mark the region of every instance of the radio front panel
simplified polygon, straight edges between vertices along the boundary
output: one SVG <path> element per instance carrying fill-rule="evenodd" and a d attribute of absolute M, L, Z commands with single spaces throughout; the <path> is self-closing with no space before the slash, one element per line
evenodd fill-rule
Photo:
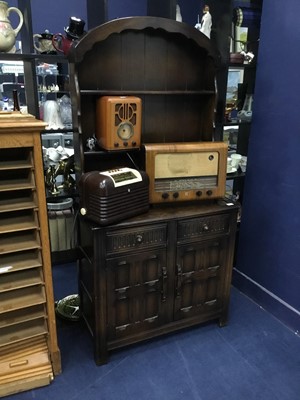
<path fill-rule="evenodd" d="M 145 144 L 145 159 L 146 171 L 149 177 L 150 183 L 149 191 L 150 203 L 156 203 L 210 199 L 224 197 L 225 193 L 226 185 L 227 145 L 222 142 L 195 142 L 191 143 L 169 143 Z"/>

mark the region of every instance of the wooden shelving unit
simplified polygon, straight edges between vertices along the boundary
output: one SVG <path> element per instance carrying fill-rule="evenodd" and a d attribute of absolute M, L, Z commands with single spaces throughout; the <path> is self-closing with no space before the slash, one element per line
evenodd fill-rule
<path fill-rule="evenodd" d="M 229 301 L 232 264 L 238 206 L 219 205 L 213 201 L 191 205 L 167 204 L 150 208 L 149 212 L 105 228 L 80 218 L 79 245 L 81 253 L 79 261 L 79 291 L 81 302 L 81 313 L 93 338 L 95 360 L 98 365 L 108 361 L 108 351 L 207 321 L 218 320 L 221 326 L 226 324 Z M 142 121 L 142 143 L 179 143 L 213 141 L 216 98 L 215 81 L 217 59 L 210 40 L 191 26 L 167 18 L 151 17 L 129 17 L 109 22 L 93 29 L 76 44 L 69 53 L 70 89 L 72 94 L 75 159 L 76 171 L 79 177 L 82 173 L 124 166 L 133 160 L 141 170 L 144 164 L 142 151 L 134 150 L 126 160 L 126 151 L 108 152 L 98 149 L 92 151 L 85 145 L 96 129 L 96 100 L 103 95 L 136 95 L 141 98 L 143 106 Z"/>
<path fill-rule="evenodd" d="M 40 133 L 45 124 L 32 116 L 13 112 L 0 114 L 0 263 L 0 397 L 51 383 L 56 374 L 61 372 L 60 352 L 58 347 L 57 340 L 51 267 L 49 235 L 44 183 L 42 155 Z"/>

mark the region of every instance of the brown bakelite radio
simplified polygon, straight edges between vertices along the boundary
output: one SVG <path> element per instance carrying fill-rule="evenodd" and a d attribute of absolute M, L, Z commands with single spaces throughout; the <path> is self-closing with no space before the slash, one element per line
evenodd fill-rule
<path fill-rule="evenodd" d="M 188 201 L 218 198 L 224 197 L 226 186 L 227 152 L 229 147 L 223 142 L 191 142 L 189 143 L 169 143 L 145 144 L 145 168 L 149 178 L 149 195 L 150 203 L 158 203 Z"/>
<path fill-rule="evenodd" d="M 99 145 L 106 150 L 117 150 L 139 148 L 141 140 L 141 117 L 142 103 L 140 98 L 132 96 L 104 96 L 97 99 L 96 112 L 96 135 Z"/>
<path fill-rule="evenodd" d="M 80 211 L 81 215 L 101 225 L 108 225 L 145 212 L 149 210 L 149 183 L 147 174 L 143 171 L 140 171 L 127 167 L 104 171 L 91 171 L 83 174 L 79 180 L 78 185 L 80 200 Z"/>

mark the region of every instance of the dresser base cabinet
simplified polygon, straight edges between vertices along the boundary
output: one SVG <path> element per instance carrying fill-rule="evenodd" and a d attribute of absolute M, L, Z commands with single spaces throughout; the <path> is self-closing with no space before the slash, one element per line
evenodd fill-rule
<path fill-rule="evenodd" d="M 79 286 L 82 315 L 93 338 L 96 365 L 108 362 L 108 351 L 211 320 L 218 320 L 220 326 L 225 325 L 227 321 L 238 206 L 219 201 L 193 205 L 155 206 L 147 213 L 107 227 L 96 225 L 82 217 L 80 223 L 80 247 L 82 255 L 79 261 Z"/>
<path fill-rule="evenodd" d="M 46 125 L 42 122 L 37 120 L 32 116 L 13 112 L 0 114 L 0 397 L 48 384 L 61 372 L 60 352 L 58 347 L 54 303 L 49 236 L 40 132 Z"/>

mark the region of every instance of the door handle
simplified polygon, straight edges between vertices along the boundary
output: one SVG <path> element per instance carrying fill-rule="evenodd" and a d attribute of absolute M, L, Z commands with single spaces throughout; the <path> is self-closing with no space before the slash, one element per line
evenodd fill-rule
<path fill-rule="evenodd" d="M 166 293 L 167 277 L 167 270 L 165 266 L 162 266 L 161 271 L 162 269 L 162 287 L 161 291 L 162 301 L 165 302 L 167 297 Z"/>
<path fill-rule="evenodd" d="M 182 270 L 181 265 L 177 264 L 176 266 L 177 270 L 177 277 L 176 292 L 176 296 L 179 297 L 181 296 L 182 280 Z"/>

